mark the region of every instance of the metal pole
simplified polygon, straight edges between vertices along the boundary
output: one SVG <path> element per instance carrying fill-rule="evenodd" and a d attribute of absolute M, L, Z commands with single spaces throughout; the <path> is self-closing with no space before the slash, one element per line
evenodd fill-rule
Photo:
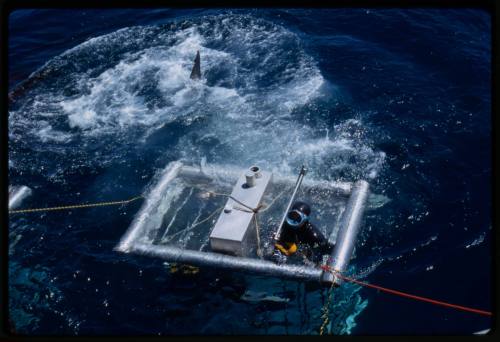
<path fill-rule="evenodd" d="M 18 207 L 22 202 L 25 198 L 31 195 L 32 191 L 29 187 L 22 185 L 24 186 L 9 186 L 9 199 L 8 210 L 12 210 Z"/>
<path fill-rule="evenodd" d="M 367 198 L 369 193 L 369 185 L 364 179 L 356 182 L 342 217 L 341 225 L 337 236 L 336 243 L 328 262 L 328 265 L 331 269 L 340 273 L 344 272 L 349 264 L 360 229 Z M 322 281 L 330 283 L 332 282 L 336 285 L 340 285 L 341 279 L 330 272 L 325 271 L 322 277 Z"/>
<path fill-rule="evenodd" d="M 235 270 L 260 274 L 266 274 L 278 277 L 282 277 L 300 280 L 316 281 L 320 282 L 322 274 L 322 270 L 318 268 L 304 266 L 290 265 L 279 265 L 269 261 L 242 257 L 238 257 L 217 253 L 183 249 L 178 247 L 167 245 L 152 245 L 140 243 L 134 243 L 129 247 L 128 252 L 136 253 L 149 256 L 156 257 L 172 262 L 183 263 L 200 266 L 204 266 Z"/>
<path fill-rule="evenodd" d="M 294 190 L 288 204 L 283 216 L 278 227 L 278 229 L 274 236 L 274 241 L 279 241 L 281 234 L 282 227 L 285 221 L 287 215 L 292 205 L 299 188 L 301 184 L 303 179 L 307 172 L 307 170 L 304 165 L 301 168 Z"/>
<path fill-rule="evenodd" d="M 227 165 L 207 164 L 206 163 L 201 172 L 199 167 L 183 165 L 178 175 L 183 178 L 185 181 L 196 184 L 203 183 L 208 183 L 215 180 L 222 181 L 229 186 L 233 185 L 241 174 L 241 169 Z M 353 183 L 349 182 L 335 181 L 320 180 L 309 178 L 302 181 L 301 188 L 309 190 L 325 190 L 332 191 L 343 196 L 349 196 L 351 192 Z M 284 175 L 273 172 L 273 184 L 277 184 L 287 186 L 291 184 L 293 185 L 297 180 L 295 176 Z"/>

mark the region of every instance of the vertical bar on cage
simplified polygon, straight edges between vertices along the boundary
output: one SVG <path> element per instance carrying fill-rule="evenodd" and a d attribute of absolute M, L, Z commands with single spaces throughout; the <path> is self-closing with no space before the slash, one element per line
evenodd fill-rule
<path fill-rule="evenodd" d="M 304 177 L 307 172 L 307 170 L 304 165 L 302 167 L 297 180 L 295 186 L 294 190 L 281 220 L 277 230 L 274 236 L 274 241 L 279 241 L 279 240 L 281 236 L 282 227 L 285 221 L 287 215 L 292 205 L 298 191 L 301 185 L 302 181 Z"/>
<path fill-rule="evenodd" d="M 341 273 L 345 271 L 350 261 L 360 230 L 362 219 L 366 204 L 366 202 L 369 192 L 369 184 L 363 180 L 359 180 L 354 184 L 352 192 L 342 217 L 341 224 L 337 237 L 335 246 L 329 259 L 327 266 L 334 271 Z M 324 271 L 321 279 L 325 282 L 340 285 L 341 279 L 328 271 Z"/>

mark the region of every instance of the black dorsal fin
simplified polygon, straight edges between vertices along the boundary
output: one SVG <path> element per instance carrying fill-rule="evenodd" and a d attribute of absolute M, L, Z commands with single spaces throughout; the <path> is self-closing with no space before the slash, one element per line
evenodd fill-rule
<path fill-rule="evenodd" d="M 200 56 L 200 55 L 199 51 L 198 50 L 195 58 L 194 63 L 190 77 L 190 78 L 195 80 L 201 78 Z"/>

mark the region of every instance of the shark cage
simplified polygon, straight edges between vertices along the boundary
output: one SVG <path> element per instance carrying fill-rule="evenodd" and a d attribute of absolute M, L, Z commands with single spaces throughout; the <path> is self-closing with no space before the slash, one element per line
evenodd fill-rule
<path fill-rule="evenodd" d="M 179 160 L 168 164 L 145 193 L 145 201 L 114 250 L 122 252 L 145 255 L 159 258 L 172 262 L 202 267 L 206 266 L 308 281 L 315 281 L 327 285 L 340 285 L 341 279 L 334 274 L 345 271 L 350 261 L 360 230 L 364 211 L 369 192 L 369 185 L 365 180 L 359 180 L 354 183 L 320 180 L 305 177 L 307 171 L 303 166 L 298 177 L 280 174 L 254 166 L 244 169 L 226 165 L 208 165 L 203 160 L 200 166 L 187 165 Z M 298 253 L 286 258 L 276 258 L 275 242 L 279 241 L 282 225 L 295 197 L 313 204 L 313 218 L 318 227 L 334 246 L 330 255 L 323 255 L 321 261 L 313 262 L 304 254 Z"/>

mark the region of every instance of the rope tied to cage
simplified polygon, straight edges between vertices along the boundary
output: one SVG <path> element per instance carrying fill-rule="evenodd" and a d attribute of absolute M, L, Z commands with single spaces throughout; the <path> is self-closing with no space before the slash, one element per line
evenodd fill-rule
<path fill-rule="evenodd" d="M 427 297 L 419 296 L 404 292 L 373 284 L 361 281 L 347 276 L 333 269 L 327 265 L 322 265 L 321 267 L 324 271 L 329 272 L 335 275 L 341 279 L 345 281 L 357 284 L 361 286 L 374 289 L 402 297 L 412 299 L 417 301 L 426 302 L 438 306 L 446 307 L 451 308 L 458 310 L 477 314 L 485 316 L 492 316 L 492 312 L 469 307 L 450 303 L 433 299 Z"/>
<path fill-rule="evenodd" d="M 322 309 L 322 314 L 321 319 L 322 317 L 322 323 L 320 327 L 319 334 L 320 336 L 324 334 L 326 328 L 329 321 L 329 311 L 331 303 L 333 292 L 334 283 L 332 281 L 331 285 L 328 290 L 327 302 L 325 304 Z"/>
<path fill-rule="evenodd" d="M 41 208 L 36 208 L 13 210 L 9 210 L 9 214 L 27 213 L 36 212 L 54 211 L 61 210 L 67 210 L 84 208 L 88 208 L 106 206 L 111 206 L 124 204 L 128 204 L 144 197 L 141 195 L 125 200 L 101 202 L 84 204 L 67 205 L 61 206 Z"/>

